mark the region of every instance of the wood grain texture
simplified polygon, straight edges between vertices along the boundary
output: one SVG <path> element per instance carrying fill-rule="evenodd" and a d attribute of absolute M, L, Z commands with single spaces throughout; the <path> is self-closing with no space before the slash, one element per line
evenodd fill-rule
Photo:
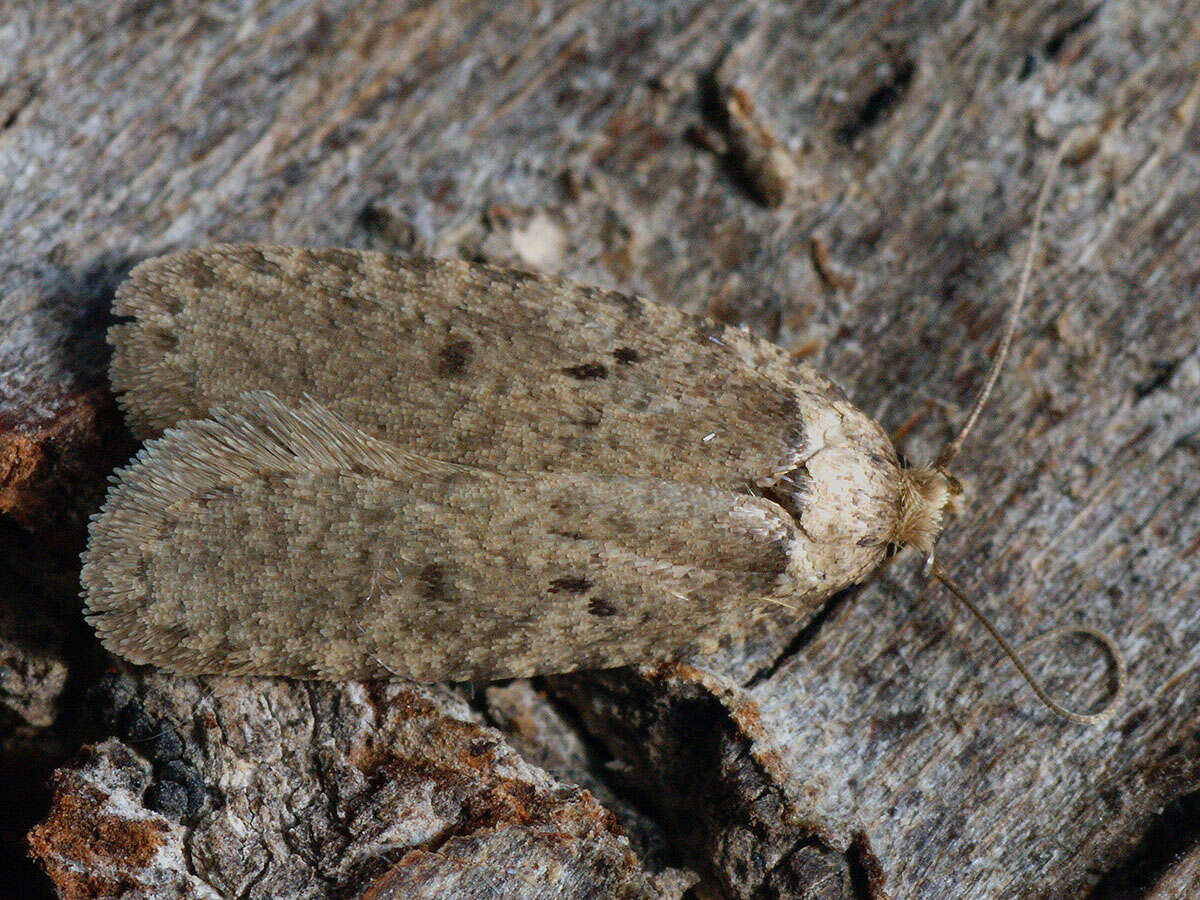
<path fill-rule="evenodd" d="M 805 630 L 774 617 L 738 648 L 703 663 L 748 689 L 761 714 L 754 736 L 720 745 L 714 758 L 776 746 L 793 811 L 830 827 L 792 834 L 795 848 L 877 860 L 879 877 L 845 879 L 834 896 L 1100 897 L 1189 883 L 1147 839 L 1169 830 L 1186 862 L 1198 844 L 1200 612 L 1200 336 L 1197 223 L 1200 10 L 1194 0 L 972 4 L 949 2 L 762 5 L 702 2 L 603 4 L 309 4 L 206 7 L 7 3 L 0 148 L 0 347 L 4 422 L 40 423 L 77 387 L 103 383 L 103 317 L 120 274 L 150 255 L 222 241 L 368 247 L 530 266 L 743 323 L 831 375 L 918 460 L 933 456 L 981 381 L 1012 289 L 1040 175 L 1059 140 L 1077 128 L 1089 138 L 1064 169 L 1048 212 L 1046 246 L 1010 373 L 958 466 L 970 501 L 939 547 L 942 561 L 1018 641 L 1054 625 L 1085 622 L 1112 631 L 1130 659 L 1130 700 L 1108 728 L 1085 730 L 1054 721 L 1035 705 L 982 635 L 900 561 L 874 585 L 836 603 Z M 713 761 L 707 788 L 641 800 L 711 834 L 686 846 L 734 848 L 710 876 L 726 896 L 772 895 L 768 876 L 748 865 L 755 844 L 732 815 L 704 818 L 714 794 L 743 796 L 736 769 Z M 749 103 L 738 105 L 791 151 L 797 166 L 785 202 L 768 210 L 744 189 L 755 153 L 730 151 L 718 111 L 735 90 Z M 572 695 L 598 738 L 653 791 L 655 765 L 692 741 L 685 697 L 664 710 L 661 753 L 609 738 L 633 712 L 598 696 Z M 1083 705 L 1104 688 L 1098 656 L 1071 642 L 1033 647 L 1033 665 Z M 236 868 L 237 856 L 191 854 L 204 872 Z"/>

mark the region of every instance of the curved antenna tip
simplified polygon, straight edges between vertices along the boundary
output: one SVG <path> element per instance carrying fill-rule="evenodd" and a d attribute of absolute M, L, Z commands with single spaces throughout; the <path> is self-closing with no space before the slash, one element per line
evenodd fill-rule
<path fill-rule="evenodd" d="M 1028 669 L 1018 652 L 1014 650 L 978 606 L 966 596 L 936 563 L 929 559 L 926 563 L 926 572 L 935 578 L 978 619 L 1014 665 L 1041 702 L 1057 715 L 1076 724 L 1095 725 L 1107 720 L 1123 699 L 1127 684 L 1127 669 L 1124 657 L 1114 641 L 1108 634 L 1088 626 L 1065 626 L 1048 631 L 1026 643 L 1025 647 L 1065 634 L 1075 633 L 1085 635 L 1097 641 L 1104 649 L 1111 661 L 1116 683 L 1112 694 L 1098 711 L 1087 713 L 1078 712 L 1064 706 L 1052 698 L 1039 681 Z"/>

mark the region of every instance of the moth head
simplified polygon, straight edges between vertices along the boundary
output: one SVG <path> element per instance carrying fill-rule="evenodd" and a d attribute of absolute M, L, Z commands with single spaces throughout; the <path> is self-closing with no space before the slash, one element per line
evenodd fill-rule
<path fill-rule="evenodd" d="M 933 546 L 943 530 L 946 517 L 958 511 L 958 499 L 962 492 L 960 482 L 937 465 L 912 466 L 901 469 L 901 488 L 896 539 L 898 543 L 914 547 L 927 556 L 932 553 Z"/>

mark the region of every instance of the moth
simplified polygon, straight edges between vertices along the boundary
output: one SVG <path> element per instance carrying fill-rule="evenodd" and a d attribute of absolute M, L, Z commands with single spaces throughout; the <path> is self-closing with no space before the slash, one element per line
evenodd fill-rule
<path fill-rule="evenodd" d="M 103 509 L 93 519 L 82 572 L 87 618 L 107 648 L 131 661 L 187 674 L 272 675 L 320 679 L 488 680 L 620 665 L 714 650 L 757 613 L 777 603 L 805 611 L 869 575 L 898 546 L 930 554 L 957 487 L 943 465 L 906 467 L 879 424 L 852 405 L 830 380 L 780 348 L 746 332 L 628 295 L 545 276 L 461 261 L 402 259 L 365 251 L 221 245 L 151 259 L 135 268 L 117 294 L 111 378 L 132 428 L 149 442 L 115 480 Z"/>

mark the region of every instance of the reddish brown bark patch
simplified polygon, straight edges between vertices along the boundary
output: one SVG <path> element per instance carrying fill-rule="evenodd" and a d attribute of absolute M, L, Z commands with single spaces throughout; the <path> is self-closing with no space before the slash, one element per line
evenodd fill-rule
<path fill-rule="evenodd" d="M 116 896 L 141 884 L 136 873 L 147 866 L 165 841 L 167 825 L 151 820 L 132 820 L 105 812 L 105 795 L 95 787 L 85 783 L 73 772 L 60 770 L 53 776 L 53 799 L 49 817 L 29 832 L 28 839 L 31 855 L 38 860 L 54 884 L 59 896 L 65 900 Z"/>
<path fill-rule="evenodd" d="M 119 412 L 108 389 L 94 388 L 64 399 L 53 417 L 37 421 L 23 421 L 10 417 L 0 420 L 0 512 L 31 531 L 50 531 L 49 526 L 82 522 L 99 504 L 107 472 L 130 457 L 135 446 L 124 429 Z"/>

